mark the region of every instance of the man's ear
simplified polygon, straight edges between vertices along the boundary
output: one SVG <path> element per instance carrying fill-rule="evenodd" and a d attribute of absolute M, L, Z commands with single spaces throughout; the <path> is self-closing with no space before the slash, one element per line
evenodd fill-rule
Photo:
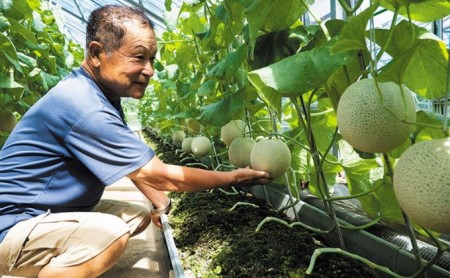
<path fill-rule="evenodd" d="M 102 44 L 96 41 L 93 41 L 89 43 L 87 54 L 88 54 L 88 57 L 91 61 L 94 66 L 99 66 L 100 64 L 100 54 L 102 51 Z"/>

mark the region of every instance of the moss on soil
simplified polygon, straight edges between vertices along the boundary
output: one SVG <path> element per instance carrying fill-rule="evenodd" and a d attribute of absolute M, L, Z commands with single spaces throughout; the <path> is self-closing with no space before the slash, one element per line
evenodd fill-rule
<path fill-rule="evenodd" d="M 378 277 L 375 273 L 368 267 L 359 262 L 346 257 L 333 254 L 323 254 L 317 259 L 313 273 L 309 275 L 305 274 L 313 251 L 317 248 L 327 246 L 327 242 L 319 235 L 310 232 L 298 226 L 291 228 L 286 227 L 274 222 L 266 223 L 259 232 L 255 232 L 259 223 L 267 216 L 277 217 L 289 221 L 284 214 L 276 212 L 266 205 L 265 201 L 255 198 L 250 194 L 241 191 L 240 194 L 230 195 L 226 194 L 220 190 L 191 193 L 170 193 L 174 201 L 174 206 L 169 216 L 175 241 L 186 277 L 317 277 Z M 176 148 L 167 143 L 161 143 L 161 139 L 151 133 L 146 132 L 147 139 L 156 142 L 156 150 L 163 161 L 174 164 L 182 164 L 180 155 L 175 153 Z M 238 202 L 257 204 L 258 208 L 242 205 L 230 210 Z"/>

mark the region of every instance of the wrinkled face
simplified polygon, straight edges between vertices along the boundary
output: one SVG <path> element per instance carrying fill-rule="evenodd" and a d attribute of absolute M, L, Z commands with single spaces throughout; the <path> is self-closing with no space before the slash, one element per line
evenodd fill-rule
<path fill-rule="evenodd" d="M 145 90 L 148 85 L 150 79 L 154 73 L 153 64 L 157 50 L 157 46 L 154 32 L 150 27 L 146 27 L 134 21 L 128 21 L 124 23 L 126 30 L 122 46 L 108 55 L 105 51 L 101 51 L 99 58 L 100 65 L 99 70 L 99 74 L 97 81 L 105 94 L 110 98 L 121 97 L 130 97 L 138 99 L 144 96 Z"/>

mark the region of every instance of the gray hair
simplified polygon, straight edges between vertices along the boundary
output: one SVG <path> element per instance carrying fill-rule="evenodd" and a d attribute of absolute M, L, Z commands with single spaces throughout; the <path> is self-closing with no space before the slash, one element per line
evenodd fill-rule
<path fill-rule="evenodd" d="M 106 5 L 93 10 L 89 17 L 86 29 L 86 49 L 88 49 L 89 45 L 92 41 L 97 41 L 101 43 L 108 54 L 118 49 L 122 45 L 124 36 L 126 32 L 126 29 L 123 23 L 128 20 L 136 20 L 139 22 L 145 27 L 153 28 L 153 25 L 150 19 L 141 11 L 132 7 L 116 5 Z"/>

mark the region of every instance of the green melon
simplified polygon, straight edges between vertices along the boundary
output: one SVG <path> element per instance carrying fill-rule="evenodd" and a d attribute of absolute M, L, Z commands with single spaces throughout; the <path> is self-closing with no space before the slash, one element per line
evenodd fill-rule
<path fill-rule="evenodd" d="M 229 147 L 228 152 L 228 157 L 231 164 L 237 167 L 244 168 L 251 165 L 250 157 L 251 151 L 256 142 L 254 139 L 247 137 L 243 137 L 241 138 L 237 138 L 233 140 Z"/>
<path fill-rule="evenodd" d="M 337 109 L 337 121 L 340 133 L 345 140 L 356 149 L 370 153 L 380 153 L 390 151 L 398 147 L 407 140 L 412 130 L 412 125 L 403 122 L 415 122 L 416 117 L 415 110 L 415 104 L 410 91 L 403 85 L 403 95 L 398 84 L 391 82 L 379 83 L 379 87 L 384 101 L 382 101 L 378 93 L 373 79 L 363 79 L 354 83 L 347 88 L 340 99 Z"/>
<path fill-rule="evenodd" d="M 185 138 L 186 135 L 184 131 L 178 130 L 179 131 L 174 131 L 172 134 L 172 139 L 173 143 L 177 145 L 181 145 L 181 144 Z"/>
<path fill-rule="evenodd" d="M 253 169 L 258 170 L 265 171 L 269 173 L 271 177 L 275 178 L 280 176 L 287 172 L 290 166 L 291 160 L 291 153 L 289 149 L 286 144 L 282 141 L 278 139 L 263 139 L 255 144 L 253 147 L 250 155 L 251 165 Z"/>
<path fill-rule="evenodd" d="M 200 137 L 196 137 L 192 140 L 191 147 L 192 153 L 198 158 L 204 157 L 204 156 L 208 155 L 211 150 L 212 146 L 210 141 L 207 137 L 203 136 L 198 136 Z"/>
<path fill-rule="evenodd" d="M 450 138 L 444 139 L 436 139 L 420 142 L 409 147 L 401 156 L 394 169 L 394 191 L 397 199 L 400 205 L 407 215 L 417 224 L 437 232 L 450 234 Z"/>
<path fill-rule="evenodd" d="M 192 137 L 186 137 L 183 141 L 181 146 L 183 151 L 187 153 L 192 153 L 191 145 L 194 138 Z"/>
<path fill-rule="evenodd" d="M 10 111 L 0 111 L 0 131 L 9 132 L 11 132 L 14 128 L 17 122 L 16 119 L 15 115 Z"/>
<path fill-rule="evenodd" d="M 234 139 L 244 137 L 245 133 L 249 132 L 248 131 L 248 126 L 241 120 L 232 120 L 229 122 L 221 128 L 221 136 L 222 140 L 226 146 L 229 146 L 232 142 Z"/>

